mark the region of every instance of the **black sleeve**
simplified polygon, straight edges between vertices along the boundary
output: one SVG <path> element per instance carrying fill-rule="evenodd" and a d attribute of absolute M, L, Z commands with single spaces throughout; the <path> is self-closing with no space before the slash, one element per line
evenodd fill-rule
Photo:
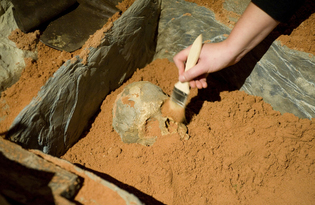
<path fill-rule="evenodd" d="M 284 22 L 288 21 L 291 17 L 300 7 L 304 2 L 306 0 L 252 0 L 252 4 L 253 3 L 260 8 L 277 21 Z"/>

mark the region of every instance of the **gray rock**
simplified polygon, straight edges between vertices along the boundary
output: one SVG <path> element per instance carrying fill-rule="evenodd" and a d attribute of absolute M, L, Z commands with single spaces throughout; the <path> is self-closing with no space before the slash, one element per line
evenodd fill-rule
<path fill-rule="evenodd" d="M 92 187 L 99 188 L 105 187 L 105 191 L 104 196 L 100 197 L 96 194 L 98 198 L 93 198 L 96 196 L 92 194 L 81 194 L 76 204 L 81 204 L 83 201 L 83 204 L 99 204 L 100 202 L 104 202 L 104 198 L 109 197 L 111 204 L 120 204 L 123 199 L 126 205 L 144 205 L 135 195 L 124 190 L 117 186 L 113 181 L 111 182 L 101 178 L 95 174 L 91 172 L 74 165 L 67 161 L 50 155 L 45 154 L 40 151 L 36 150 L 32 150 L 32 152 L 46 160 L 51 163 L 67 171 L 72 172 L 79 176 L 83 178 L 84 182 L 90 185 L 87 187 L 84 187 L 84 183 L 80 191 L 81 191 L 90 193 L 89 189 Z M 118 193 L 118 197 L 114 196 Z M 55 204 L 65 204 L 63 203 L 57 203 Z M 83 189 L 85 188 L 85 191 Z"/>
<path fill-rule="evenodd" d="M 16 47 L 15 43 L 9 40 L 8 37 L 12 31 L 18 28 L 16 24 L 15 20 L 13 16 L 13 7 L 12 3 L 8 0 L 1 0 L 0 3 L 0 63 L 0 93 L 18 81 L 23 70 L 25 66 L 24 58 L 30 57 L 32 58 L 36 58 L 36 54 L 30 51 L 24 51 Z M 0 119 L 1 122 L 1 116 Z"/>
<path fill-rule="evenodd" d="M 167 58 L 172 61 L 173 56 L 183 49 L 192 44 L 193 42 L 199 34 L 202 34 L 204 40 L 209 40 L 212 42 L 217 42 L 221 41 L 225 39 L 224 34 L 230 34 L 230 29 L 215 20 L 215 17 L 213 12 L 209 10 L 194 3 L 190 3 L 185 1 L 179 1 L 163 0 L 162 5 L 161 16 L 159 22 L 158 38 L 156 52 L 154 59 L 159 58 Z"/>
<path fill-rule="evenodd" d="M 19 146 L 6 140 L 0 139 L 0 164 L 1 162 L 0 171 L 0 195 L 20 203 L 23 204 L 55 204 L 55 202 L 59 202 L 61 204 L 76 204 L 71 201 L 81 187 L 82 182 L 78 176 L 61 168 L 60 167 L 48 162 L 34 154 L 23 149 Z"/>
<path fill-rule="evenodd" d="M 282 47 L 279 42 L 275 41 L 270 47 L 266 53 L 255 67 L 250 75 L 246 80 L 241 89 L 250 94 L 264 97 L 264 101 L 271 104 L 274 109 L 283 113 L 292 113 L 297 116 L 303 118 L 315 118 L 315 74 L 314 70 L 315 66 L 315 57 L 311 58 L 305 53 L 292 50 L 286 47 Z"/>
<path fill-rule="evenodd" d="M 251 1 L 252 0 L 225 0 L 223 4 L 224 9 L 226 9 L 226 10 L 234 12 L 240 15 L 244 12 L 248 5 Z"/>
<path fill-rule="evenodd" d="M 160 1 L 142 0 L 137 0 L 119 19 L 115 21 L 111 31 L 107 32 L 100 45 L 96 48 L 91 48 L 86 65 L 82 64 L 80 59 L 73 63 L 68 61 L 58 69 L 52 78 L 50 78 L 30 104 L 24 108 L 14 121 L 7 136 L 10 140 L 20 143 L 23 147 L 37 149 L 55 156 L 60 156 L 78 140 L 82 133 L 89 123 L 88 122 L 99 109 L 100 105 L 107 94 L 121 85 L 125 79 L 129 78 L 137 68 L 144 67 L 147 63 L 151 62 L 155 52 L 157 27 L 160 10 Z"/>
<path fill-rule="evenodd" d="M 0 205 L 18 204 L 56 204 L 69 205 L 80 204 L 80 202 L 91 202 L 96 203 L 105 199 L 101 198 L 94 198 L 96 195 L 87 194 L 81 194 L 77 201 L 74 201 L 75 195 L 81 191 L 85 193 L 90 187 L 100 188 L 104 187 L 106 192 L 104 196 L 111 197 L 111 204 L 119 203 L 123 200 L 126 205 L 139 205 L 143 204 L 136 196 L 120 188 L 112 182 L 107 181 L 88 171 L 78 167 L 65 160 L 45 154 L 43 152 L 36 150 L 27 151 L 16 144 L 0 138 L 0 189 Z M 84 188 L 85 182 L 90 186 Z"/>

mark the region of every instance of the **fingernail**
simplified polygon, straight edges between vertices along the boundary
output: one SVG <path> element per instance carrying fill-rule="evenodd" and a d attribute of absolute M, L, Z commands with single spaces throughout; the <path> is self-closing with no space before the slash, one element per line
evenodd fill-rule
<path fill-rule="evenodd" d="M 184 82 L 186 80 L 184 76 L 179 76 L 179 81 Z"/>

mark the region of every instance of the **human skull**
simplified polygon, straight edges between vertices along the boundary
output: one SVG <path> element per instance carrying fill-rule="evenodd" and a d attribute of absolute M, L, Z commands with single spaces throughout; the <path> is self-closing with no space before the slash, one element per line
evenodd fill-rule
<path fill-rule="evenodd" d="M 159 135 L 169 134 L 168 126 L 169 118 L 163 116 L 161 112 L 161 107 L 168 97 L 166 94 L 164 94 L 161 88 L 149 82 L 141 81 L 139 82 L 135 82 L 126 86 L 122 92 L 118 95 L 113 108 L 113 122 L 112 124 L 114 128 L 120 135 L 123 142 L 128 143 L 137 143 L 149 146 L 153 145 Z M 186 126 L 180 125 L 180 132 L 185 134 L 184 138 L 188 138 Z"/>

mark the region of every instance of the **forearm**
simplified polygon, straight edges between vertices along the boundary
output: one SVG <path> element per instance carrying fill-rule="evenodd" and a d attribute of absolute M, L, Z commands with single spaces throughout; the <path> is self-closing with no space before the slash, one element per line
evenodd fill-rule
<path fill-rule="evenodd" d="M 274 19 L 254 4 L 250 3 L 245 11 L 236 24 L 229 36 L 225 42 L 230 49 L 230 54 L 233 58 L 231 63 L 233 64 L 237 62 L 245 55 L 256 46 L 264 39 L 268 36 L 271 31 L 280 23 Z"/>
<path fill-rule="evenodd" d="M 179 70 L 179 80 L 182 82 L 189 82 L 192 88 L 196 87 L 200 89 L 207 87 L 206 77 L 208 73 L 216 72 L 226 67 L 236 63 L 244 56 L 264 39 L 279 23 L 279 22 L 274 19 L 254 4 L 250 3 L 245 11 L 235 26 L 226 40 L 216 43 L 208 43 L 203 45 L 197 65 L 185 72 L 184 67 L 184 63 L 187 59 L 189 51 L 189 47 L 181 51 L 174 57 L 174 61 Z"/>

